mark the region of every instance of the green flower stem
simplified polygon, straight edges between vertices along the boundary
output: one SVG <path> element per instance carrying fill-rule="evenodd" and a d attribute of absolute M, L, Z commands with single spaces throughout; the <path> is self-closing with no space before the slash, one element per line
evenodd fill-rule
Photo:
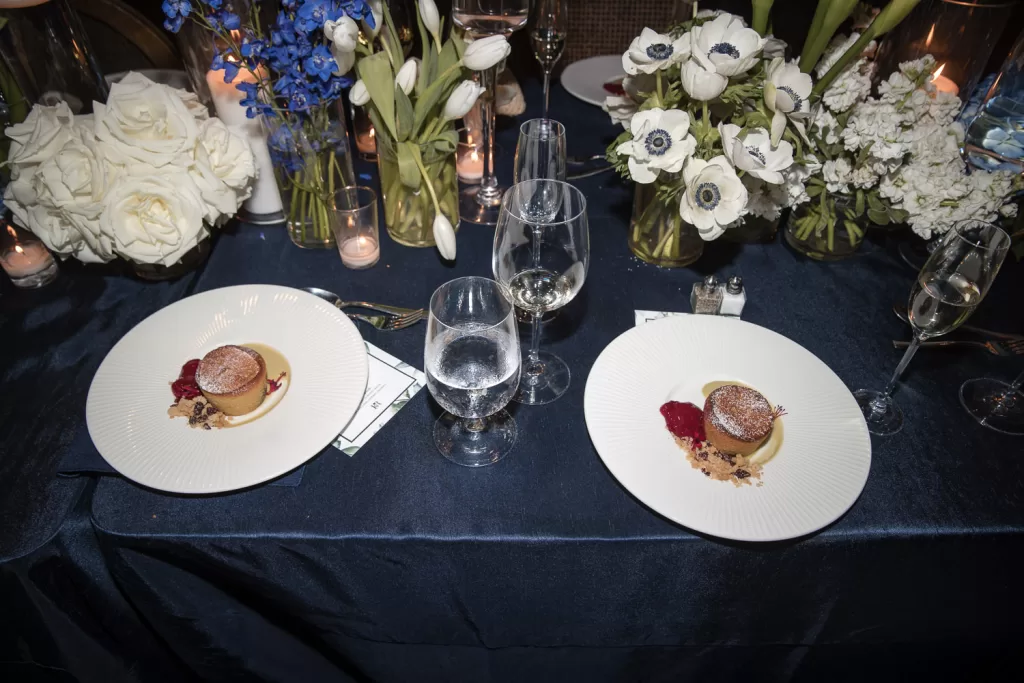
<path fill-rule="evenodd" d="M 656 87 L 658 102 L 658 106 L 661 107 L 663 106 L 663 101 L 664 97 L 663 92 L 661 72 L 660 69 L 655 72 L 656 74 Z"/>
<path fill-rule="evenodd" d="M 423 180 L 426 184 L 429 193 L 436 213 L 435 216 L 442 214 L 438 200 L 430 180 L 430 177 L 425 168 L 420 157 L 418 156 L 414 156 L 414 160 L 421 173 Z"/>

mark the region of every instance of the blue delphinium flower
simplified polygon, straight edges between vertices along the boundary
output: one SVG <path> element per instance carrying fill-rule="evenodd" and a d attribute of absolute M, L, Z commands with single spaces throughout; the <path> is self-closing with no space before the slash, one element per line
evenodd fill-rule
<path fill-rule="evenodd" d="M 214 57 L 211 64 L 211 69 L 215 70 L 219 70 L 223 69 L 225 71 L 224 80 L 225 83 L 231 83 L 239 72 L 239 65 L 233 61 L 226 59 L 222 53 L 218 53 Z"/>
<path fill-rule="evenodd" d="M 187 0 L 164 0 L 161 6 L 161 8 L 165 15 L 164 27 L 173 33 L 177 33 L 192 10 L 191 3 Z"/>
<path fill-rule="evenodd" d="M 328 81 L 337 67 L 337 65 L 329 49 L 323 45 L 318 45 L 313 49 L 311 54 L 305 61 L 305 66 L 308 73 L 324 82 Z"/>

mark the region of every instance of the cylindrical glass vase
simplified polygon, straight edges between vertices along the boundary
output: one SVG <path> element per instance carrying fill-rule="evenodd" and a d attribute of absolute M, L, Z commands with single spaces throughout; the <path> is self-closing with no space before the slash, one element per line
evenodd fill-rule
<path fill-rule="evenodd" d="M 845 195 L 829 195 L 823 204 L 818 199 L 792 208 L 785 229 L 785 239 L 795 250 L 812 259 L 823 261 L 837 261 L 852 256 L 860 248 L 870 221 L 865 216 L 855 217 L 855 199 Z"/>
<path fill-rule="evenodd" d="M 684 221 L 680 215 L 678 200 L 664 200 L 657 197 L 658 183 L 636 185 L 628 242 L 629 248 L 639 258 L 654 265 L 665 267 L 682 267 L 694 262 L 703 254 L 704 242 L 694 226 Z"/>
<path fill-rule="evenodd" d="M 1024 33 L 1021 33 L 990 88 L 986 94 L 977 114 L 968 123 L 964 151 L 969 162 L 975 167 L 988 171 L 1007 171 L 1018 174 L 1024 171 Z"/>
<path fill-rule="evenodd" d="M 420 146 L 420 154 L 427 178 L 420 176 L 418 187 L 412 188 L 402 182 L 398 160 L 393 149 L 381 135 L 377 140 L 379 174 L 384 203 L 385 223 L 389 235 L 395 242 L 412 247 L 431 247 L 435 245 L 433 234 L 433 223 L 435 216 L 434 200 L 430 192 L 432 188 L 442 212 L 457 232 L 459 226 L 458 197 L 458 182 L 455 153 L 438 153 L 428 146 Z M 431 189 L 425 184 L 429 178 Z"/>

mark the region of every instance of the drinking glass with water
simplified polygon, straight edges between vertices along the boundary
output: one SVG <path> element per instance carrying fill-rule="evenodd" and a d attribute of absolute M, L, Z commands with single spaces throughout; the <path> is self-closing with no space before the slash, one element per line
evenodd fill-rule
<path fill-rule="evenodd" d="M 1007 171 L 1018 173 L 1024 171 L 1024 34 L 1022 32 L 985 97 L 978 113 L 968 126 L 964 148 L 968 161 L 977 168 L 988 171 Z"/>

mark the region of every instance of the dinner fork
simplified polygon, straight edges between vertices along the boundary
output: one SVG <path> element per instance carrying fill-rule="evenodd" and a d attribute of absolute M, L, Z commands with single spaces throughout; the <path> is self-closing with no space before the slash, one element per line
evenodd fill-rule
<path fill-rule="evenodd" d="M 979 347 L 994 355 L 1001 356 L 1007 356 L 1024 355 L 1024 339 L 999 341 L 994 340 L 984 341 L 963 341 L 959 340 L 935 341 L 924 342 L 919 345 L 922 347 L 943 348 L 967 346 L 972 347 Z M 906 348 L 910 342 L 893 340 L 894 348 Z"/>
<path fill-rule="evenodd" d="M 421 309 L 407 314 L 398 316 L 394 315 L 388 315 L 372 316 L 350 313 L 346 314 L 352 319 L 365 322 L 380 330 L 387 331 L 391 331 L 403 329 L 417 323 L 424 318 L 424 313 Z"/>
<path fill-rule="evenodd" d="M 361 301 L 344 301 L 337 294 L 320 288 L 312 287 L 306 287 L 302 289 L 330 303 L 339 309 L 351 307 L 365 308 L 399 316 L 418 312 L 425 313 L 423 309 L 413 309 L 373 303 Z"/>

